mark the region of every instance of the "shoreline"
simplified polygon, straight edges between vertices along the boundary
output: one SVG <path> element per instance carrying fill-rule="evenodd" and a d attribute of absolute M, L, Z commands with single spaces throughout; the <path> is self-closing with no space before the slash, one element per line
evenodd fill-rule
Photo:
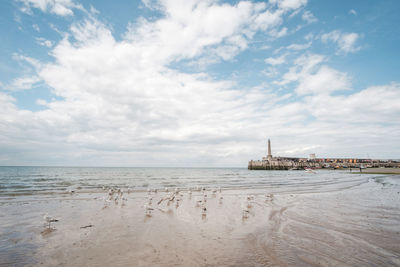
<path fill-rule="evenodd" d="M 377 174 L 397 175 L 400 175 L 400 168 L 364 168 L 366 169 L 361 169 L 361 171 L 358 170 L 360 169 L 354 169 L 354 171 L 349 171 L 352 173 Z"/>
<path fill-rule="evenodd" d="M 11 202 L 1 204 L 0 217 L 5 218 L 0 223 L 6 242 L 0 250 L 0 264 L 11 265 L 68 266 L 225 266 L 330 265 L 400 265 L 400 236 L 396 227 L 400 215 L 398 187 L 384 187 L 385 181 L 372 180 L 346 188 L 319 192 L 276 192 L 271 195 L 268 189 L 241 189 L 216 191 L 208 189 L 204 192 L 194 191 L 184 191 L 168 205 L 166 201 L 159 202 L 166 196 L 166 192 L 133 192 L 123 195 L 127 200 L 106 201 L 108 193 L 78 193 L 65 198 L 51 198 L 38 202 Z M 51 229 L 46 228 L 43 215 L 46 211 L 60 221 L 51 224 Z M 147 216 L 146 211 L 151 197 L 151 216 Z M 206 198 L 200 206 L 195 203 Z M 202 211 L 203 206 L 207 208 L 204 216 Z M 376 202 L 382 203 L 377 207 Z M 244 218 L 243 211 L 247 210 Z"/>

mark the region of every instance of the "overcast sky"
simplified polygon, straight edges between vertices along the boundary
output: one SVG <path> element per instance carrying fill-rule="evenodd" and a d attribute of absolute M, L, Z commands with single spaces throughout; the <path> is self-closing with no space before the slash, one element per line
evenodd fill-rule
<path fill-rule="evenodd" d="M 267 153 L 267 139 L 271 138 L 273 155 L 307 157 L 310 152 L 319 157 L 400 158 L 400 0 L 335 1 L 321 0 L 222 1 L 208 0 L 152 0 L 132 1 L 86 0 L 5 0 L 0 2 L 0 165 L 135 166 L 180 166 L 185 167 L 208 166 L 229 166 L 246 167 L 249 159 L 259 159 Z"/>

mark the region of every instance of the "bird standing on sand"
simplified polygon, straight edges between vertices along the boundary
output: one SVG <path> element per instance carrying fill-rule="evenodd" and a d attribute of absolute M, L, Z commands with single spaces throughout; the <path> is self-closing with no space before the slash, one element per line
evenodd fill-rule
<path fill-rule="evenodd" d="M 271 201 L 273 201 L 273 195 L 271 192 L 270 194 L 266 194 L 265 196 L 265 200 L 266 202 Z"/>
<path fill-rule="evenodd" d="M 147 217 L 151 217 L 152 215 L 152 211 L 154 210 L 151 205 L 145 205 L 145 214 Z"/>
<path fill-rule="evenodd" d="M 245 208 L 242 210 L 242 218 L 247 219 L 249 216 L 249 211 L 250 213 L 249 209 Z"/>
<path fill-rule="evenodd" d="M 203 218 L 206 217 L 207 213 L 207 209 L 204 204 L 202 207 L 202 212 L 201 213 Z"/>
<path fill-rule="evenodd" d="M 51 226 L 51 223 L 54 222 L 58 222 L 59 220 L 51 216 L 46 213 L 43 218 L 46 219 L 44 220 L 48 223 L 48 227 L 50 230 Z"/>

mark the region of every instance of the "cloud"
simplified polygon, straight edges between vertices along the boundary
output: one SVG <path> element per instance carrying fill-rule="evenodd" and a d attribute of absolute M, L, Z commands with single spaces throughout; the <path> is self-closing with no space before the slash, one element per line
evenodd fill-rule
<path fill-rule="evenodd" d="M 378 124 L 383 123 L 398 127 L 398 123 L 388 118 L 395 118 L 400 112 L 400 108 L 397 102 L 400 98 L 400 84 L 396 83 L 378 86 L 372 86 L 358 92 L 348 95 L 324 96 L 320 95 L 311 97 L 307 100 L 311 107 L 310 112 L 317 118 L 321 118 L 325 117 L 325 121 L 327 120 L 338 123 L 338 122 L 374 124 Z"/>
<path fill-rule="evenodd" d="M 17 0 L 23 4 L 20 10 L 25 13 L 30 14 L 32 13 L 32 8 L 40 9 L 43 12 L 48 12 L 61 16 L 71 16 L 75 13 L 73 13 L 73 9 L 78 9 L 83 10 L 83 9 L 82 5 L 76 3 L 72 0 Z"/>
<path fill-rule="evenodd" d="M 310 43 L 300 44 L 292 44 L 286 47 L 287 49 L 292 50 L 298 51 L 300 50 L 304 50 L 310 47 L 312 43 L 313 42 L 308 42 Z"/>
<path fill-rule="evenodd" d="M 286 62 L 285 57 L 286 59 L 286 55 L 281 55 L 281 56 L 273 58 L 274 57 L 270 57 L 266 59 L 265 58 L 265 63 L 275 66 L 275 65 L 279 65 L 282 64 Z"/>
<path fill-rule="evenodd" d="M 55 58 L 50 62 L 38 62 L 26 56 L 15 55 L 16 59 L 28 62 L 34 66 L 40 80 L 51 89 L 56 98 L 50 101 L 35 100 L 47 109 L 36 112 L 19 111 L 10 99 L 6 106 L 10 106 L 6 116 L 13 116 L 31 131 L 26 133 L 16 125 L 5 125 L 14 131 L 14 137 L 10 134 L 6 139 L 8 144 L 16 144 L 15 137 L 28 135 L 25 142 L 32 140 L 39 146 L 51 146 L 63 142 L 58 148 L 77 157 L 70 149 L 79 145 L 79 151 L 89 161 L 94 150 L 96 156 L 123 152 L 130 155 L 132 162 L 146 162 L 155 159 L 159 162 L 169 162 L 175 157 L 180 165 L 187 161 L 202 162 L 202 158 L 207 158 L 208 162 L 217 155 L 221 155 L 219 162 L 238 162 L 237 158 L 242 156 L 243 150 L 250 152 L 250 148 L 238 149 L 243 146 L 237 140 L 245 140 L 258 126 L 258 118 L 267 119 L 256 109 L 278 101 L 273 94 L 264 94 L 264 88 L 251 88 L 241 91 L 237 90 L 234 82 L 226 80 L 217 80 L 202 72 L 190 74 L 168 67 L 173 63 L 190 60 L 198 61 L 206 59 L 230 60 L 246 48 L 257 31 L 264 31 L 268 34 L 276 30 L 278 36 L 286 33 L 287 29 L 277 30 L 286 11 L 279 7 L 272 9 L 261 3 L 240 2 L 236 5 L 220 4 L 215 1 L 185 1 L 184 5 L 171 1 L 162 1 L 157 8 L 166 15 L 156 20 L 149 21 L 143 18 L 130 25 L 122 40 L 117 42 L 110 29 L 92 16 L 72 25 L 68 34 L 52 48 L 50 55 Z M 28 84 L 28 78 L 18 82 L 22 85 Z M 244 126 L 242 121 L 249 121 Z"/>
<path fill-rule="evenodd" d="M 302 15 L 302 19 L 308 23 L 310 23 L 317 22 L 318 20 L 310 11 L 306 10 L 307 11 L 304 11 Z"/>
<path fill-rule="evenodd" d="M 349 53 L 353 53 L 358 51 L 362 48 L 355 45 L 357 41 L 360 37 L 360 35 L 356 33 L 343 33 L 337 30 L 324 34 L 320 37 L 323 43 L 328 43 L 330 40 L 338 45 L 339 52 L 346 54 Z"/>
<path fill-rule="evenodd" d="M 306 0 L 272 0 L 268 1 L 272 4 L 274 4 L 278 5 L 280 9 L 286 10 L 297 9 L 307 4 L 308 1 Z"/>
<path fill-rule="evenodd" d="M 42 46 L 44 46 L 50 48 L 53 46 L 53 42 L 49 40 L 47 40 L 44 38 L 43 38 L 39 37 L 41 38 L 36 38 L 37 43 Z"/>
<path fill-rule="evenodd" d="M 269 32 L 270 35 L 275 38 L 280 38 L 286 35 L 287 35 L 288 31 L 288 28 L 287 27 L 283 27 L 282 29 L 278 31 L 279 30 L 274 29 Z"/>
<path fill-rule="evenodd" d="M 299 78 L 300 83 L 299 84 L 295 91 L 300 95 L 307 94 L 328 94 L 337 91 L 345 90 L 349 90 L 351 86 L 350 80 L 346 74 L 326 66 L 322 66 L 317 72 L 313 74 L 309 73 Z"/>
<path fill-rule="evenodd" d="M 293 66 L 289 68 L 289 71 L 282 76 L 282 80 L 280 81 L 275 81 L 275 84 L 280 85 L 286 85 L 293 82 L 296 82 L 309 75 L 315 71 L 318 65 L 326 60 L 326 58 L 322 55 L 315 54 L 311 54 L 307 53 L 307 54 L 301 56 L 296 59 Z"/>
<path fill-rule="evenodd" d="M 357 16 L 357 12 L 353 9 L 351 9 L 350 11 L 349 9 L 349 14 L 351 14 L 355 16 Z"/>
<path fill-rule="evenodd" d="M 40 28 L 37 24 L 33 24 L 32 26 L 35 31 L 40 32 Z"/>
<path fill-rule="evenodd" d="M 348 75 L 328 66 L 326 56 L 306 52 L 297 58 L 279 81 L 281 86 L 292 85 L 297 91 L 283 92 L 270 83 L 244 88 L 233 80 L 219 79 L 208 73 L 200 71 L 188 72 L 180 63 L 205 61 L 234 60 L 236 55 L 246 50 L 257 33 L 266 34 L 283 28 L 284 15 L 295 7 L 301 8 L 307 1 L 272 1 L 272 7 L 261 3 L 241 2 L 234 5 L 212 1 L 183 1 L 182 7 L 173 1 L 158 1 L 156 7 L 160 14 L 159 18 L 150 20 L 142 19 L 131 23 L 121 40 L 114 38 L 111 28 L 92 17 L 72 24 L 67 34 L 51 48 L 52 61 L 42 62 L 24 55 L 14 54 L 15 59 L 30 64 L 38 75 L 24 76 L 15 84 L 28 88 L 39 81 L 51 89 L 52 98 L 47 100 L 35 99 L 45 109 L 35 112 L 17 108 L 17 101 L 6 92 L 0 92 L 0 146 L 8 158 L 5 164 L 50 165 L 172 166 L 246 166 L 248 160 L 259 158 L 265 154 L 265 138 L 272 137 L 274 148 L 281 151 L 295 151 L 296 147 L 315 149 L 318 154 L 329 153 L 329 157 L 338 155 L 354 142 L 364 143 L 361 153 L 368 150 L 372 134 L 381 133 L 388 129 L 379 125 L 379 121 L 395 121 L 399 114 L 398 108 L 387 109 L 400 101 L 399 85 L 391 84 L 352 91 Z M 399 124 L 392 123 L 384 138 L 392 144 L 399 144 Z M 387 142 L 375 138 L 384 150 Z M 356 124 L 352 123 L 348 114 L 355 114 Z M 266 72 L 272 76 L 274 68 L 267 68 Z M 299 44 L 288 49 L 303 48 Z M 373 111 L 373 120 L 367 117 Z M 348 88 L 345 96 L 341 90 Z M 337 117 L 329 116 L 329 110 Z"/>
<path fill-rule="evenodd" d="M 27 77 L 22 77 L 14 79 L 11 84 L 7 86 L 3 86 L 4 89 L 12 91 L 19 91 L 32 89 L 33 85 L 34 85 L 40 81 L 40 79 L 36 76 L 25 76 Z"/>
<path fill-rule="evenodd" d="M 321 65 L 327 60 L 324 56 L 316 54 L 307 54 L 299 57 L 294 61 L 294 66 L 290 68 L 288 72 L 283 75 L 282 80 L 274 82 L 278 85 L 286 85 L 290 83 L 297 83 L 297 86 L 294 91 L 299 95 L 316 94 L 327 95 L 337 91 L 342 91 L 351 89 L 351 81 L 347 74 L 336 70 L 325 65 Z"/>

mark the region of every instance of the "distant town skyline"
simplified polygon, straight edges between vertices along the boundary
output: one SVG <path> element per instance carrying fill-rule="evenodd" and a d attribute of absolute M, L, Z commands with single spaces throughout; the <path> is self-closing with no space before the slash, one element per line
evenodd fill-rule
<path fill-rule="evenodd" d="M 267 155 L 267 140 L 271 139 L 273 156 L 306 157 L 312 153 L 321 158 L 353 158 L 400 159 L 400 52 L 398 48 L 400 41 L 400 2 L 396 0 L 371 1 L 283 0 L 255 1 L 175 0 L 109 1 L 103 0 L 8 0 L 0 2 L 0 32 L 3 38 L 0 46 L 0 165 L 93 166 L 247 167 L 247 161 Z"/>

